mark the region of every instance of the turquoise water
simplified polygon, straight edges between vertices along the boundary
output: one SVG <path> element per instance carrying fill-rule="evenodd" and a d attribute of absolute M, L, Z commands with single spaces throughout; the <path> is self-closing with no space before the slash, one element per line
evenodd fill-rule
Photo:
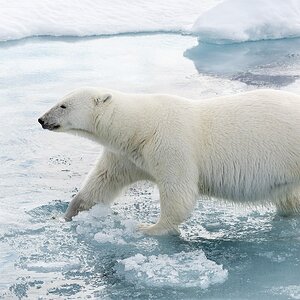
<path fill-rule="evenodd" d="M 129 188 L 125 195 L 117 199 L 111 210 L 99 206 L 81 214 L 73 222 L 65 223 L 62 216 L 71 198 L 77 192 L 87 173 L 101 152 L 102 147 L 82 138 L 42 131 L 36 119 L 56 102 L 65 92 L 82 85 L 96 85 L 132 92 L 159 92 L 176 94 L 196 99 L 234 93 L 261 87 L 281 88 L 299 92 L 299 41 L 295 39 L 219 46 L 199 44 L 196 38 L 189 36 L 154 34 L 150 35 L 126 35 L 104 38 L 30 38 L 15 42 L 0 43 L 0 165 L 0 299 L 77 299 L 81 298 L 100 299 L 262 299 L 300 299 L 300 218 L 283 219 L 276 216 L 273 208 L 237 207 L 221 201 L 200 199 L 193 216 L 181 227 L 182 236 L 157 238 L 143 236 L 134 230 L 137 223 L 156 220 L 159 210 L 157 189 L 150 182 L 140 183 Z"/>

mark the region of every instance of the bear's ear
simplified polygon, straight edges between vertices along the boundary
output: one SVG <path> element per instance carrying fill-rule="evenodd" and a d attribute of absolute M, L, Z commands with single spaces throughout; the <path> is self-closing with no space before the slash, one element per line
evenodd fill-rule
<path fill-rule="evenodd" d="M 107 102 L 111 100 L 112 96 L 111 94 L 104 94 L 96 98 L 95 99 L 95 104 L 98 105 L 98 104 Z"/>

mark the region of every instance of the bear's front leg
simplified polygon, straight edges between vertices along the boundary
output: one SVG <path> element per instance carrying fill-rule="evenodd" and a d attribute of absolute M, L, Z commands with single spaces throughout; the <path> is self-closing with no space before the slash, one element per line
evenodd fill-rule
<path fill-rule="evenodd" d="M 160 218 L 156 224 L 140 224 L 137 229 L 148 235 L 176 235 L 180 234 L 178 227 L 182 222 L 186 220 L 189 216 L 194 207 L 197 191 L 196 186 L 195 189 L 192 183 L 190 182 L 186 185 L 181 182 L 177 184 L 170 183 L 159 187 L 160 193 L 160 209 L 161 207 Z"/>
<path fill-rule="evenodd" d="M 102 203 L 108 205 L 114 200 L 124 187 L 138 180 L 149 179 L 149 176 L 139 169 L 131 162 L 125 158 L 107 150 L 99 160 L 87 179 L 80 191 L 70 203 L 65 215 L 65 219 L 69 221 L 81 211 L 90 209 L 94 205 L 97 203 Z"/>

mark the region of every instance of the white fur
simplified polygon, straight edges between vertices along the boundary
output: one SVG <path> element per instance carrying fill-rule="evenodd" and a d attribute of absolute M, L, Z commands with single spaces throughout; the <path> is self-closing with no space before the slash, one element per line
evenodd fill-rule
<path fill-rule="evenodd" d="M 62 101 L 43 116 L 47 122 L 62 125 L 57 131 L 67 131 L 80 134 L 93 139 L 105 146 L 106 150 L 88 177 L 83 187 L 70 204 L 66 214 L 66 219 L 70 219 L 81 210 L 88 209 L 97 202 L 111 203 L 123 187 L 139 180 L 151 180 L 157 184 L 160 192 L 161 213 L 158 222 L 153 225 L 141 225 L 140 229 L 148 234 L 158 235 L 178 232 L 178 227 L 191 213 L 198 194 L 245 203 L 274 203 L 281 214 L 287 215 L 299 212 L 300 168 L 300 96 L 287 92 L 271 90 L 258 90 L 241 94 L 198 101 L 194 101 L 170 95 L 140 94 L 127 94 L 115 91 L 93 88 L 82 88 L 66 96 Z M 59 113 L 58 106 L 65 102 L 67 107 L 65 114 Z"/>

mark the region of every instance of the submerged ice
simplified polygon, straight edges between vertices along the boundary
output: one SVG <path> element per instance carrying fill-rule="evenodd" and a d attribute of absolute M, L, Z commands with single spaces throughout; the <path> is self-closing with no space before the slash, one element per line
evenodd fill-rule
<path fill-rule="evenodd" d="M 202 43 L 201 40 L 198 45 L 189 49 L 184 52 L 184 56 L 193 61 L 195 67 L 199 73 L 208 75 L 226 78 L 242 82 L 250 86 L 261 87 L 280 87 L 287 86 L 294 82 L 300 78 L 299 70 L 300 66 L 300 37 L 293 39 L 286 39 L 227 44 L 223 45 Z"/>
<path fill-rule="evenodd" d="M 203 289 L 207 289 L 210 285 L 222 283 L 227 279 L 228 271 L 221 266 L 212 261 L 207 258 L 202 250 L 185 251 L 169 254 L 160 254 L 159 245 L 156 238 L 144 236 L 136 230 L 138 224 L 137 220 L 133 219 L 131 214 L 127 214 L 128 211 L 133 212 L 135 216 L 145 217 L 145 213 L 141 209 L 144 197 L 140 193 L 140 199 L 134 203 L 129 198 L 129 203 L 121 203 L 112 210 L 102 205 L 97 205 L 87 212 L 83 212 L 74 218 L 77 225 L 76 232 L 85 239 L 88 237 L 92 240 L 96 241 L 98 245 L 105 249 L 109 249 L 112 247 L 118 247 L 119 251 L 122 255 L 126 255 L 127 251 L 135 251 L 135 254 L 126 258 L 117 260 L 117 263 L 114 268 L 118 277 L 124 277 L 128 282 L 135 283 L 139 282 L 141 286 L 164 287 L 179 287 L 183 288 L 196 287 Z M 171 252 L 167 247 L 165 252 Z M 156 205 L 157 210 L 158 202 Z"/>

